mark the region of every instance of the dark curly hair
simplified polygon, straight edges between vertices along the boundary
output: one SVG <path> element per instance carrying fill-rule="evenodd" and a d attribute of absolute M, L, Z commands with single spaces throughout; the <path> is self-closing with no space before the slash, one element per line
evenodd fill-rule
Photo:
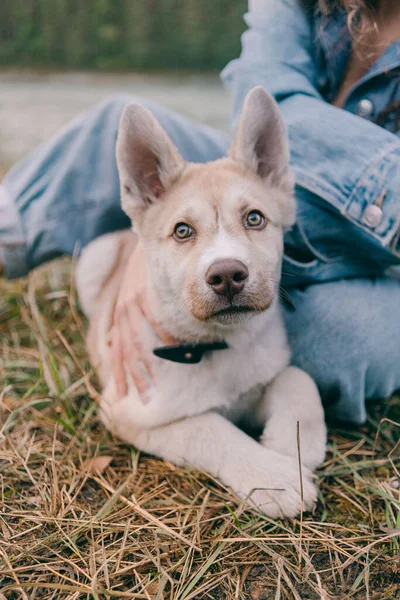
<path fill-rule="evenodd" d="M 364 52 L 362 42 L 364 37 L 376 24 L 376 18 L 380 4 L 386 0 L 304 0 L 305 5 L 314 9 L 318 9 L 327 19 L 333 13 L 338 10 L 344 10 L 347 14 L 347 21 L 348 27 L 354 41 L 357 45 L 360 52 Z M 400 131 L 400 101 L 394 100 L 376 117 L 375 122 L 383 127 L 389 118 L 393 120 L 396 127 L 396 131 Z M 400 79 L 398 71 L 394 76 L 397 77 L 397 85 L 400 86 Z"/>
<path fill-rule="evenodd" d="M 375 17 L 377 13 L 379 5 L 379 0 L 303 0 L 305 5 L 319 10 L 324 15 L 328 17 L 334 12 L 338 10 L 345 10 L 347 14 L 347 19 L 349 30 L 356 41 L 361 39 L 365 33 L 369 31 L 374 24 Z"/>
<path fill-rule="evenodd" d="M 335 10 L 339 8 L 344 9 L 347 13 L 348 26 L 355 39 L 359 39 L 373 26 L 374 20 L 379 4 L 378 0 L 319 0 L 318 3 L 322 13 L 328 15 Z"/>

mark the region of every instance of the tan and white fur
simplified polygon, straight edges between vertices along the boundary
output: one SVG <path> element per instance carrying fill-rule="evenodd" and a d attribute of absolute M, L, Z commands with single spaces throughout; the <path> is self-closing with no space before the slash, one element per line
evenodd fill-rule
<path fill-rule="evenodd" d="M 127 107 L 121 119 L 117 147 L 117 159 L 121 183 L 122 206 L 132 220 L 146 258 L 147 272 L 146 289 L 153 315 L 170 334 L 184 343 L 193 343 L 225 340 L 230 349 L 208 353 L 199 364 L 185 365 L 154 358 L 153 381 L 145 399 L 141 398 L 128 374 L 129 391 L 123 399 L 118 399 L 110 367 L 111 358 L 107 340 L 117 296 L 124 274 L 124 268 L 137 239 L 131 231 L 111 234 L 97 239 L 84 250 L 77 267 L 77 283 L 81 303 L 91 322 L 88 343 L 92 362 L 98 367 L 104 388 L 101 400 L 101 415 L 106 426 L 122 439 L 144 451 L 180 465 L 189 465 L 209 472 L 250 503 L 254 503 L 270 517 L 295 516 L 301 509 L 301 492 L 296 431 L 300 423 L 304 510 L 311 509 L 317 497 L 312 472 L 324 459 L 326 438 L 323 410 L 316 385 L 306 373 L 290 365 L 290 353 L 279 301 L 279 284 L 283 247 L 283 231 L 295 222 L 295 206 L 287 137 L 276 103 L 262 88 L 255 88 L 246 99 L 235 139 L 227 158 L 206 164 L 191 164 L 184 161 L 164 130 L 146 109 L 132 104 Z M 248 272 L 241 291 L 232 296 L 216 293 L 208 275 L 210 270 L 237 261 Z M 141 333 L 148 352 L 162 344 L 150 326 Z M 264 431 L 258 442 L 239 429 L 239 424 L 261 427 Z M 192 233 L 185 240 L 176 238 L 177 223 L 187 223 Z M 249 226 L 248 216 L 252 211 L 264 217 L 263 227 Z"/>

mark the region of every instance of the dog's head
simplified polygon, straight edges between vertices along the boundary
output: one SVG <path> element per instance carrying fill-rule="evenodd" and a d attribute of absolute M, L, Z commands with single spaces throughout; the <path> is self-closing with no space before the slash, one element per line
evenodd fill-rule
<path fill-rule="evenodd" d="M 169 304 L 192 320 L 213 326 L 234 326 L 245 318 L 268 309 L 276 296 L 279 283 L 283 243 L 283 230 L 295 222 L 295 209 L 292 178 L 288 168 L 289 152 L 286 132 L 276 102 L 260 87 L 251 91 L 246 99 L 235 139 L 227 158 L 206 164 L 186 163 L 164 130 L 148 110 L 134 104 L 127 106 L 121 119 L 117 145 L 117 159 L 121 183 L 122 206 L 132 220 L 146 252 L 151 283 L 162 303 Z"/>

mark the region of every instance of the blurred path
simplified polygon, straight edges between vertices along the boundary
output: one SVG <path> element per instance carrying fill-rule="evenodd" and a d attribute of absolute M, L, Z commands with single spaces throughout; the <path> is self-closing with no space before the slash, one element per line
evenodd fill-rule
<path fill-rule="evenodd" d="M 72 118 L 110 95 L 121 93 L 126 93 L 146 97 L 194 119 L 210 125 L 228 130 L 229 125 L 230 105 L 229 96 L 224 92 L 217 74 L 197 75 L 162 75 L 71 73 L 36 74 L 24 72 L 0 72 L 0 174 L 21 157 L 47 139 Z"/>

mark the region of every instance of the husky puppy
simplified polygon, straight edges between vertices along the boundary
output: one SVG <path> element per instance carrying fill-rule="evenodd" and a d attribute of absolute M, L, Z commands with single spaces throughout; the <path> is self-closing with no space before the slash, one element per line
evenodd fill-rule
<path fill-rule="evenodd" d="M 207 164 L 186 163 L 160 124 L 145 108 L 131 103 L 121 117 L 117 146 L 117 160 L 121 184 L 122 207 L 132 220 L 147 261 L 146 293 L 154 316 L 169 333 L 184 344 L 211 344 L 224 341 L 227 349 L 207 351 L 198 364 L 182 364 L 156 358 L 151 387 L 144 402 L 128 376 L 128 394 L 119 400 L 110 367 L 111 353 L 107 341 L 119 288 L 124 276 L 124 268 L 137 238 L 131 231 L 110 234 L 97 239 L 84 250 L 77 267 L 77 285 L 81 303 L 90 320 L 88 346 L 93 364 L 98 367 L 102 382 L 101 415 L 107 427 L 126 442 L 178 465 L 190 465 L 213 474 L 245 500 L 256 505 L 270 517 L 293 517 L 301 510 L 301 499 L 297 439 L 297 421 L 300 425 L 304 510 L 311 510 L 317 497 L 312 472 L 324 459 L 326 443 L 324 416 L 317 387 L 306 373 L 290 365 L 290 353 L 279 301 L 279 288 L 284 230 L 295 223 L 295 205 L 287 136 L 277 105 L 261 87 L 251 90 L 245 102 L 235 139 L 227 157 Z M 142 337 L 149 353 L 162 344 L 149 325 Z M 237 425 L 242 423 L 263 429 L 259 442 L 244 433 Z"/>

